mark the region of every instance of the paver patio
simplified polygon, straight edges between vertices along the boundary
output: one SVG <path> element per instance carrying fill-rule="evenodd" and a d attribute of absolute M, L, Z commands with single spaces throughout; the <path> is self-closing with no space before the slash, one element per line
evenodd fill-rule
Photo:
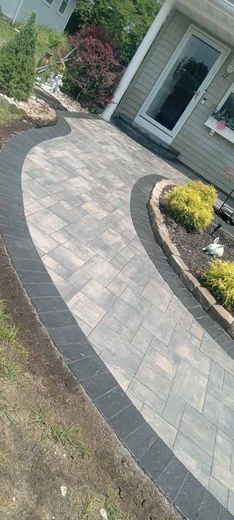
<path fill-rule="evenodd" d="M 140 178 L 152 175 L 184 180 L 182 174 L 146 150 L 115 128 L 101 120 L 80 120 L 68 120 L 73 132 L 69 135 L 47 141 L 33 148 L 25 160 L 22 176 L 25 212 L 32 238 L 53 281 L 89 340 L 116 379 L 146 420 L 196 478 L 234 515 L 234 361 L 200 325 L 173 292 L 164 278 L 152 263 L 135 230 L 130 210 L 130 200 L 133 187 Z"/>

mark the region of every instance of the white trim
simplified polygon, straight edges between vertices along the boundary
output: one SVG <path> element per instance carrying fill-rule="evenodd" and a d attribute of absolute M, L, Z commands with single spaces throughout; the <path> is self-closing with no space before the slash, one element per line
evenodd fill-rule
<path fill-rule="evenodd" d="M 52 0 L 51 4 L 48 0 L 44 0 L 44 2 L 47 6 L 51 8 L 53 5 L 54 0 Z"/>
<path fill-rule="evenodd" d="M 67 3 L 67 4 L 63 13 L 62 14 L 59 10 L 61 7 L 64 0 L 62 0 L 60 2 L 60 6 L 57 11 L 57 12 L 60 16 L 64 16 L 66 12 L 69 5 L 69 0 L 65 0 Z"/>
<path fill-rule="evenodd" d="M 14 16 L 12 20 L 12 24 L 13 26 L 16 21 L 19 13 L 23 5 L 24 0 L 20 0 L 20 2 L 17 8 Z"/>
<path fill-rule="evenodd" d="M 205 127 L 206 126 L 211 129 L 210 135 L 214 135 L 214 133 L 217 133 L 233 143 L 234 143 L 234 130 L 233 130 L 226 126 L 224 129 L 221 129 L 217 128 L 218 121 L 213 117 L 211 115 L 205 123 Z M 234 81 L 233 83 L 227 91 L 218 105 L 216 109 L 216 111 L 220 111 L 231 93 L 234 93 Z"/>
<path fill-rule="evenodd" d="M 199 101 L 200 101 L 204 93 L 231 51 L 228 47 L 224 45 L 212 37 L 202 30 L 191 24 L 181 40 L 175 51 L 171 57 L 157 81 L 135 118 L 135 122 L 153 133 L 164 140 L 168 143 L 172 143 L 178 133 Z M 202 83 L 198 91 L 194 96 L 172 131 L 169 131 L 149 116 L 146 113 L 149 107 L 173 66 L 182 50 L 185 46 L 191 35 L 195 35 L 203 41 L 211 45 L 219 51 L 220 55 Z"/>
<path fill-rule="evenodd" d="M 229 89 L 227 91 L 218 105 L 216 109 L 217 111 L 220 110 L 228 98 L 231 93 L 234 93 L 234 82 L 233 82 Z"/>
<path fill-rule="evenodd" d="M 165 0 L 159 12 L 136 52 L 122 77 L 120 82 L 115 91 L 111 102 L 107 106 L 103 112 L 101 117 L 107 121 L 110 120 L 112 115 L 116 108 L 126 91 L 129 85 L 146 55 L 151 46 L 173 8 L 176 0 Z"/>
<path fill-rule="evenodd" d="M 217 124 L 218 122 L 215 118 L 211 117 L 210 116 L 206 122 L 205 121 L 205 126 L 206 126 L 211 129 L 210 135 L 212 136 L 216 133 L 220 135 L 228 140 L 232 143 L 234 143 L 234 131 L 227 127 L 226 127 L 223 129 L 221 129 L 217 128 Z"/>

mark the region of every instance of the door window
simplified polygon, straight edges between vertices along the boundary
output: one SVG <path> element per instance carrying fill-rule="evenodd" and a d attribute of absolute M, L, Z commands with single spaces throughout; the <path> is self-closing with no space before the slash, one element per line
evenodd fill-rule
<path fill-rule="evenodd" d="M 220 51 L 216 49 L 195 35 L 191 35 L 180 53 L 177 57 L 170 71 L 165 80 L 146 112 L 146 115 L 152 119 L 161 126 L 171 132 L 198 91 L 201 85 L 217 60 L 220 55 Z"/>

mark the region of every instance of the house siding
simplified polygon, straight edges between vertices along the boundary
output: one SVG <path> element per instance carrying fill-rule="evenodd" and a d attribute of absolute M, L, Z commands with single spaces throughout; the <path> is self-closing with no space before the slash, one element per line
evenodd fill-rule
<path fill-rule="evenodd" d="M 51 6 L 47 4 L 45 0 L 24 0 L 21 8 L 17 17 L 16 22 L 24 22 L 28 19 L 32 12 L 36 12 L 36 23 L 39 25 L 44 25 L 48 27 L 56 30 L 63 31 L 66 26 L 69 19 L 74 9 L 77 0 L 69 0 L 67 8 L 64 14 L 62 15 L 57 12 L 61 4 L 62 0 L 54 0 Z M 0 0 L 0 7 L 4 15 L 12 19 L 14 18 L 17 8 L 20 4 L 20 0 Z"/>
<path fill-rule="evenodd" d="M 172 144 L 180 153 L 180 160 L 203 177 L 216 185 L 225 192 L 229 192 L 233 188 L 233 184 L 225 175 L 222 169 L 226 166 L 233 168 L 234 158 L 234 148 L 233 144 L 218 134 L 210 136 L 210 130 L 205 126 L 205 122 L 213 110 L 218 104 L 233 82 L 233 74 L 226 78 L 222 77 L 226 69 L 225 63 L 208 88 L 206 96 L 207 100 L 205 104 L 198 103 L 180 131 L 177 135 Z M 171 57 L 192 21 L 178 11 L 174 11 L 161 30 L 142 64 L 117 108 L 117 112 L 125 115 L 132 120 L 134 119 Z"/>

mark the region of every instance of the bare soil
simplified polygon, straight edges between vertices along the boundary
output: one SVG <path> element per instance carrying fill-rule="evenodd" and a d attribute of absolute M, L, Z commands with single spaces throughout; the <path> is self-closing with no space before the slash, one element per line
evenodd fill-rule
<path fill-rule="evenodd" d="M 11 121 L 8 125 L 1 126 L 1 120 L 0 123 L 0 149 L 2 148 L 3 144 L 7 141 L 14 135 L 18 133 L 29 129 L 33 127 L 34 126 L 34 122 L 30 119 L 23 118 L 15 121 Z"/>
<path fill-rule="evenodd" d="M 1 491 L 0 510 L 0 520 L 23 520 L 101 520 L 100 509 L 105 507 L 109 520 L 179 520 L 179 516 L 152 483 L 142 472 L 114 435 L 66 366 L 44 331 L 10 263 L 2 243 L 0 241 L 0 259 L 2 275 L 0 279 L 0 299 L 5 301 L 6 309 L 18 330 L 16 339 L 10 334 L 4 336 L 2 324 L 0 318 L 0 417 L 1 429 L 0 458 L 0 487 Z M 65 497 L 61 496 L 65 488 Z"/>

